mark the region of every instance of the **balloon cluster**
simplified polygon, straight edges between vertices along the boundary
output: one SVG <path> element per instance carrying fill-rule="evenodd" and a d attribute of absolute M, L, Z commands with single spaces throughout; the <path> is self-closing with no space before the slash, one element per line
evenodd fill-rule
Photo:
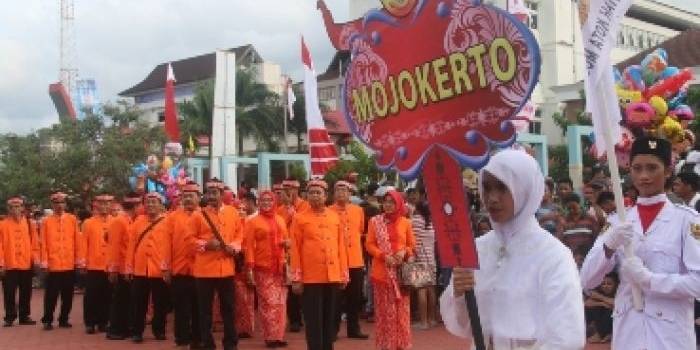
<path fill-rule="evenodd" d="M 617 94 L 620 106 L 623 110 L 622 135 L 622 141 L 616 145 L 616 153 L 621 166 L 627 165 L 632 142 L 635 136 L 645 135 L 665 138 L 675 144 L 683 143 L 685 131 L 690 123 L 695 117 L 693 112 L 689 106 L 685 104 L 689 82 L 693 77 L 691 70 L 687 68 L 681 69 L 668 65 L 668 54 L 663 48 L 657 48 L 643 59 L 639 65 L 632 65 L 627 67 L 621 72 L 615 68 L 614 73 Z"/>
<path fill-rule="evenodd" d="M 180 193 L 180 189 L 190 180 L 179 158 L 182 154 L 182 148 L 178 142 L 177 146 L 170 143 L 164 147 L 164 155 L 161 161 L 154 153 L 148 156 L 146 162 L 138 164 L 132 167 L 132 174 L 129 179 L 132 190 L 138 193 L 157 192 L 163 196 L 170 203 L 174 202 Z"/>

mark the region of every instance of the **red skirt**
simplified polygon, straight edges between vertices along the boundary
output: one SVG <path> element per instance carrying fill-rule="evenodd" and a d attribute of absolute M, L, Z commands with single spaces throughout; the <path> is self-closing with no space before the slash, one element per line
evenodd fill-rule
<path fill-rule="evenodd" d="M 255 302 L 255 289 L 246 283 L 246 278 L 237 276 L 234 279 L 234 292 L 235 302 L 234 311 L 235 326 L 238 334 L 246 333 L 251 336 L 254 334 Z"/>
<path fill-rule="evenodd" d="M 266 271 L 256 270 L 254 275 L 259 306 L 260 316 L 260 325 L 262 329 L 264 341 L 283 340 L 286 326 L 286 313 L 287 293 L 288 289 L 284 282 L 284 278 L 282 274 L 276 274 Z"/>
<path fill-rule="evenodd" d="M 373 288 L 375 315 L 375 326 L 376 348 L 383 350 L 405 350 L 411 348 L 412 344 L 411 339 L 410 306 L 410 295 L 405 291 L 401 290 L 401 297 L 397 298 L 396 293 L 392 286 L 388 283 L 379 281 L 373 281 Z"/>

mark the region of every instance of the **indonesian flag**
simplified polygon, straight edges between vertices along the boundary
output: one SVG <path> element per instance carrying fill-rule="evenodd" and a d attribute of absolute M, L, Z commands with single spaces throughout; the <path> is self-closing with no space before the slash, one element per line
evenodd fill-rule
<path fill-rule="evenodd" d="M 302 37 L 301 45 L 302 61 L 304 64 L 304 83 L 305 103 L 306 119 L 308 131 L 310 157 L 311 165 L 311 178 L 322 178 L 328 170 L 334 166 L 338 159 L 337 152 L 335 146 L 331 141 L 325 126 L 319 106 L 318 97 L 316 75 L 310 53 Z"/>
<path fill-rule="evenodd" d="M 165 91 L 165 112 L 164 110 L 165 118 L 165 132 L 171 142 L 179 142 L 180 136 L 180 132 L 177 117 L 177 108 L 174 96 L 174 88 L 175 78 L 171 64 L 168 64 Z"/>
<path fill-rule="evenodd" d="M 292 120 L 294 119 L 294 111 L 293 106 L 296 101 L 296 97 L 293 91 L 291 79 L 287 79 L 287 100 L 289 115 L 289 119 Z"/>

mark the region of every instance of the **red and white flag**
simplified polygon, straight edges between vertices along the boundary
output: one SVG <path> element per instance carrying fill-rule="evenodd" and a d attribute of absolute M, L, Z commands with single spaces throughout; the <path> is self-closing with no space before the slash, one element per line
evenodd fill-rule
<path fill-rule="evenodd" d="M 302 37 L 301 45 L 302 61 L 304 65 L 304 86 L 306 118 L 308 133 L 309 150 L 311 161 L 311 178 L 322 178 L 328 170 L 332 168 L 338 160 L 338 156 L 335 146 L 331 141 L 326 128 L 319 106 L 316 75 L 310 53 Z"/>
<path fill-rule="evenodd" d="M 171 142 L 179 142 L 180 138 L 180 133 L 177 116 L 177 107 L 175 101 L 175 90 L 174 88 L 175 78 L 171 64 L 169 62 L 167 69 L 167 74 L 165 88 L 165 124 L 164 126 L 166 134 Z"/>
<path fill-rule="evenodd" d="M 287 102 L 289 114 L 289 119 L 292 120 L 294 119 L 294 111 L 293 106 L 296 101 L 296 97 L 293 91 L 292 84 L 292 80 L 288 78 L 287 83 Z"/>

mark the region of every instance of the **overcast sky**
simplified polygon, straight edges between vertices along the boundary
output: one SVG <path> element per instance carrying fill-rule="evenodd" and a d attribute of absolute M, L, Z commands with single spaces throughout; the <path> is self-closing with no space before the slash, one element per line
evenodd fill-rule
<path fill-rule="evenodd" d="M 283 71 L 298 80 L 301 76 L 299 35 L 305 36 L 318 70 L 323 70 L 334 53 L 323 27 L 321 17 L 315 6 L 316 0 L 75 0 L 75 35 L 77 43 L 77 67 L 82 78 L 93 78 L 97 81 L 99 98 L 103 101 L 115 101 L 117 93 L 140 81 L 159 63 L 212 52 L 217 48 L 228 48 L 252 43 L 265 59 L 281 65 Z M 59 120 L 48 95 L 48 84 L 58 81 L 59 59 L 59 0 L 2 0 L 3 9 L 0 13 L 0 133 L 12 132 L 23 133 L 53 124 Z M 325 0 L 339 22 L 348 20 L 348 0 Z M 700 13 L 700 0 L 664 0 L 684 8 L 694 7 Z"/>

